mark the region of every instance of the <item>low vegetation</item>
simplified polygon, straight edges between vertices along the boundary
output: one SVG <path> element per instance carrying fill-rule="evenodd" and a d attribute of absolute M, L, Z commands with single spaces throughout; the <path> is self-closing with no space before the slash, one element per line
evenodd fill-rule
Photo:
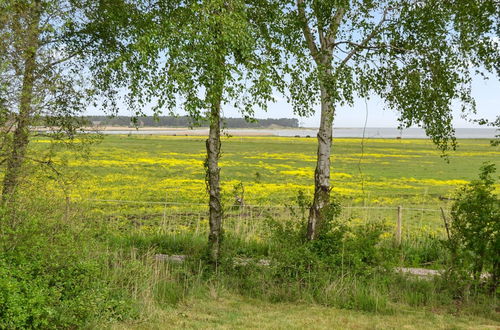
<path fill-rule="evenodd" d="M 132 208 L 103 209 L 99 214 L 94 206 L 72 196 L 69 205 L 54 185 L 47 194 L 44 183 L 52 182 L 44 175 L 35 173 L 26 183 L 16 207 L 2 209 L 0 304 L 0 328 L 88 327 L 139 328 L 158 327 L 166 322 L 181 327 L 230 327 L 259 326 L 271 318 L 304 318 L 294 326 L 313 322 L 324 328 L 337 321 L 348 327 L 368 327 L 371 320 L 382 327 L 416 326 L 417 322 L 430 327 L 454 326 L 459 327 L 498 326 L 498 289 L 492 290 L 491 277 L 467 277 L 476 266 L 474 257 L 479 255 L 469 243 L 470 233 L 465 221 L 497 223 L 498 201 L 493 165 L 485 165 L 478 180 L 470 176 L 462 178 L 472 181 L 456 193 L 438 186 L 437 191 L 458 200 L 451 201 L 450 239 L 441 231 L 439 235 L 421 232 L 415 226 L 399 246 L 394 242 L 393 227 L 382 219 L 350 216 L 341 210 L 353 199 L 335 200 L 321 234 L 313 241 L 305 241 L 305 219 L 311 196 L 299 189 L 293 198 L 286 199 L 288 206 L 281 209 L 287 216 L 262 215 L 260 222 L 239 224 L 253 231 L 236 230 L 238 223 L 232 223 L 231 212 L 238 212 L 227 197 L 227 228 L 220 261 L 214 269 L 206 254 L 206 230 L 197 230 L 189 222 L 190 213 L 176 213 L 140 218 L 124 217 Z M 498 246 L 494 230 L 483 232 L 484 256 L 483 271 L 494 273 Z M 431 267 L 445 271 L 442 276 L 418 276 L 397 272 L 399 266 Z M 149 198 L 137 195 L 125 185 L 122 198 Z M 175 230 L 161 230 L 164 219 L 178 224 Z M 100 148 L 129 137 L 105 139 Z M 106 165 L 98 167 L 91 162 L 94 173 L 106 173 Z M 252 321 L 247 320 L 257 307 L 264 311 Z M 279 139 L 255 139 L 264 143 L 282 144 Z M 153 167 L 144 164 L 143 172 L 152 174 Z M 246 196 L 253 196 L 249 185 L 244 183 Z M 481 205 L 479 213 L 465 205 Z M 193 143 L 191 138 L 181 138 L 178 143 Z M 113 153 L 101 154 L 103 164 Z M 95 195 L 102 197 L 102 190 L 95 185 Z M 69 173 L 75 164 L 68 155 Z M 375 173 L 376 169 L 370 168 L 368 162 L 365 173 Z M 270 184 L 271 176 L 266 175 L 262 184 Z M 89 178 L 82 177 L 79 182 L 85 187 Z M 433 178 L 423 176 L 415 179 L 424 182 Z M 143 143 L 148 139 L 135 138 L 131 140 Z M 241 192 L 241 187 L 234 187 L 230 192 Z M 477 154 L 474 164 L 484 159 Z M 386 196 L 400 194 L 386 190 Z M 386 142 L 369 140 L 372 145 Z M 463 144 L 480 145 L 478 141 Z M 133 173 L 134 168 L 122 169 Z M 429 192 L 436 187 L 427 186 Z"/>

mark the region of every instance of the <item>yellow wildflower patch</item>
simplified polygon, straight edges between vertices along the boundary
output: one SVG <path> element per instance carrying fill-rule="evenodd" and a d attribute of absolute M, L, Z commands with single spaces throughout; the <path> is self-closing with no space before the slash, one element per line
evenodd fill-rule
<path fill-rule="evenodd" d="M 458 179 L 447 180 L 427 179 L 418 179 L 410 177 L 411 178 L 403 178 L 399 181 L 406 182 L 414 182 L 420 184 L 432 186 L 452 186 L 463 185 L 469 183 L 469 181 L 462 180 Z"/>
<path fill-rule="evenodd" d="M 420 158 L 423 156 L 419 155 L 401 154 L 391 154 L 371 153 L 363 153 L 365 154 L 358 153 L 354 153 L 356 154 L 351 154 L 352 156 L 357 157 L 364 157 L 383 158 Z"/>
<path fill-rule="evenodd" d="M 300 153 L 269 153 L 265 152 L 263 153 L 259 153 L 255 155 L 251 156 L 245 156 L 242 158 L 249 159 L 265 159 L 286 160 L 307 161 L 316 161 L 316 156 L 311 155 L 307 155 Z"/>

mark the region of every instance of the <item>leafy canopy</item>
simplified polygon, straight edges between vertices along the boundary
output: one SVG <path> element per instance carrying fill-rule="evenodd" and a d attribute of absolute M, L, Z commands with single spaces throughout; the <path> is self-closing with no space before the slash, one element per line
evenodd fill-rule
<path fill-rule="evenodd" d="M 265 109 L 268 102 L 273 100 L 273 88 L 282 86 L 282 79 L 271 66 L 278 59 L 260 32 L 260 26 L 257 22 L 264 9 L 259 5 L 259 1 L 251 2 L 239 0 L 224 1 L 220 0 L 199 1 L 142 1 L 132 4 L 119 1 L 97 4 L 88 10 L 89 30 L 100 41 L 92 54 L 94 63 L 93 70 L 104 94 L 113 101 L 107 105 L 117 106 L 117 100 L 122 96 L 137 115 L 141 115 L 145 106 L 151 106 L 156 114 L 165 111 L 173 112 L 181 106 L 192 118 L 199 119 L 214 100 L 215 95 L 222 93 L 222 103 L 230 104 L 247 116 L 252 116 L 256 107 Z"/>
<path fill-rule="evenodd" d="M 289 89 L 295 112 L 306 115 L 312 112 L 319 97 L 319 89 L 321 85 L 328 89 L 329 99 L 336 105 L 352 105 L 356 97 L 366 98 L 376 94 L 384 100 L 388 108 L 398 111 L 401 128 L 416 125 L 423 127 L 436 144 L 443 150 L 455 145 L 452 123 L 452 106 L 459 104 L 463 112 L 475 111 L 475 105 L 471 93 L 471 82 L 474 74 L 500 73 L 500 47 L 498 37 L 500 29 L 500 7 L 497 0 L 466 0 L 462 1 L 416 0 L 274 0 L 280 7 L 281 15 L 279 31 L 287 33 L 274 39 L 284 52 L 287 59 L 283 67 L 290 80 Z"/>

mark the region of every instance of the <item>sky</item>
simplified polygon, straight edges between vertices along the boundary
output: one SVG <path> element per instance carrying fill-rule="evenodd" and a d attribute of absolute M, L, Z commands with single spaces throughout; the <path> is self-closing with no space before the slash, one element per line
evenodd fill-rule
<path fill-rule="evenodd" d="M 353 107 L 342 107 L 336 110 L 336 115 L 334 123 L 334 127 L 364 127 L 367 109 L 368 109 L 367 127 L 398 127 L 396 111 L 392 111 L 384 108 L 384 102 L 379 98 L 374 97 L 366 101 L 363 99 L 357 99 Z M 500 114 L 500 81 L 493 77 L 488 80 L 477 77 L 473 80 L 472 92 L 477 104 L 477 114 L 471 116 L 471 118 L 485 118 L 493 120 Z M 318 104 L 316 114 L 308 118 L 302 118 L 293 114 L 291 107 L 283 98 L 277 96 L 278 102 L 270 106 L 267 113 L 262 111 L 256 113 L 256 118 L 279 118 L 283 117 L 299 119 L 300 126 L 305 127 L 318 127 L 320 118 L 320 108 Z M 454 121 L 453 123 L 456 128 L 472 128 L 481 126 L 461 118 L 461 113 L 457 106 L 454 112 Z M 240 117 L 237 111 L 225 109 L 223 114 L 227 117 Z"/>
<path fill-rule="evenodd" d="M 368 108 L 368 113 L 366 127 L 387 127 L 394 128 L 398 126 L 397 117 L 397 112 L 392 110 L 384 109 L 384 102 L 377 97 L 373 97 L 368 100 L 357 99 L 353 107 L 344 106 L 337 109 L 334 123 L 334 127 L 364 127 L 367 111 Z M 472 86 L 472 92 L 477 104 L 477 114 L 471 116 L 471 118 L 483 118 L 494 120 L 500 113 L 500 81 L 493 76 L 488 80 L 478 77 L 474 78 Z M 313 116 L 305 118 L 293 114 L 291 105 L 287 103 L 285 99 L 278 94 L 275 95 L 276 103 L 270 105 L 267 112 L 261 111 L 256 111 L 255 118 L 298 118 L 300 127 L 319 127 L 320 109 L 319 103 L 316 107 L 317 111 Z M 481 126 L 461 118 L 461 114 L 457 106 L 454 112 L 454 123 L 455 128 L 472 128 Z M 223 108 L 223 117 L 241 117 L 238 111 L 227 106 Z M 123 115 L 128 116 L 130 113 L 125 106 L 121 106 L 119 115 Z M 88 115 L 99 115 L 102 114 L 93 110 L 89 110 Z M 146 109 L 145 113 L 149 115 L 151 112 Z M 185 115 L 179 111 L 178 115 Z"/>

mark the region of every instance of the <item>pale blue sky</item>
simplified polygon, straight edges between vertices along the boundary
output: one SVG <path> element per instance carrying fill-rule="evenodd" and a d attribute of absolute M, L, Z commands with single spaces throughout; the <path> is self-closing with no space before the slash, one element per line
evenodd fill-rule
<path fill-rule="evenodd" d="M 477 104 L 477 114 L 470 117 L 473 118 L 486 118 L 492 120 L 498 115 L 500 115 L 500 82 L 497 78 L 492 76 L 488 81 L 478 77 L 474 79 L 472 88 L 473 94 Z M 320 108 L 318 104 L 317 111 L 313 116 L 306 118 L 297 116 L 292 113 L 291 105 L 284 99 L 277 94 L 276 99 L 279 101 L 269 106 L 268 112 L 260 111 L 256 111 L 255 118 L 298 118 L 302 127 L 319 127 L 319 114 Z M 383 101 L 378 98 L 373 98 L 367 101 L 368 107 L 368 116 L 367 127 L 398 127 L 396 111 L 385 110 Z M 353 107 L 342 107 L 337 110 L 334 127 L 364 127 L 366 110 L 364 99 L 358 99 Z M 454 126 L 458 128 L 481 127 L 478 125 L 470 122 L 462 118 L 457 106 L 457 111 L 454 112 Z M 223 107 L 224 117 L 242 117 L 237 111 L 227 106 Z M 129 111 L 123 104 L 120 110 L 120 115 L 130 115 Z M 88 114 L 98 115 L 101 114 L 94 109 L 89 109 Z M 150 111 L 145 110 L 146 114 L 151 114 Z M 178 115 L 182 115 L 185 113 L 179 112 Z"/>
<path fill-rule="evenodd" d="M 336 110 L 336 115 L 334 123 L 334 127 L 362 127 L 365 125 L 366 110 L 366 102 L 368 109 L 367 127 L 397 127 L 398 123 L 397 119 L 398 115 L 396 111 L 386 110 L 384 103 L 381 99 L 374 97 L 367 101 L 363 99 L 357 99 L 353 107 L 341 107 Z M 453 125 L 457 128 L 472 128 L 481 126 L 471 122 L 471 119 L 478 119 L 482 118 L 493 120 L 500 114 L 500 82 L 498 76 L 490 75 L 490 79 L 486 80 L 478 76 L 474 78 L 472 86 L 472 92 L 477 105 L 477 114 L 473 114 L 469 115 L 469 120 L 463 119 L 458 105 L 455 107 Z M 291 105 L 287 103 L 285 99 L 279 95 L 276 95 L 277 102 L 268 106 L 268 112 L 260 111 L 256 111 L 255 118 L 297 118 L 303 127 L 319 127 L 320 109 L 319 103 L 316 107 L 317 111 L 314 115 L 306 118 L 297 116 L 293 114 Z M 241 117 L 241 113 L 229 106 L 223 106 L 223 117 Z M 120 110 L 120 115 L 131 115 L 130 111 L 123 105 Z M 89 109 L 88 114 L 100 114 L 94 110 Z M 149 115 L 153 114 L 148 109 L 144 109 L 145 114 Z M 494 36 L 494 40 L 499 44 L 499 39 Z M 178 115 L 184 115 L 186 114 L 179 110 Z M 378 20 L 380 16 L 375 15 L 373 19 Z"/>
<path fill-rule="evenodd" d="M 500 114 L 500 81 L 493 76 L 488 80 L 476 78 L 473 83 L 473 95 L 476 100 L 477 106 L 477 114 L 470 117 L 475 118 L 484 118 L 493 119 Z M 367 127 L 398 127 L 396 111 L 384 110 L 384 103 L 378 98 L 373 98 L 368 101 L 368 118 Z M 364 127 L 366 108 L 364 99 L 358 99 L 353 107 L 343 107 L 337 110 L 334 126 L 339 127 Z M 319 127 L 319 108 L 314 116 L 307 118 L 301 118 L 292 114 L 291 106 L 284 99 L 280 98 L 278 102 L 270 106 L 267 112 L 257 112 L 256 118 L 272 118 L 289 117 L 298 118 L 302 126 L 309 127 Z M 479 125 L 472 123 L 460 118 L 460 112 L 457 106 L 457 111 L 454 112 L 454 126 L 458 128 L 479 127 Z M 224 115 L 227 117 L 238 117 L 237 111 L 225 108 Z"/>

